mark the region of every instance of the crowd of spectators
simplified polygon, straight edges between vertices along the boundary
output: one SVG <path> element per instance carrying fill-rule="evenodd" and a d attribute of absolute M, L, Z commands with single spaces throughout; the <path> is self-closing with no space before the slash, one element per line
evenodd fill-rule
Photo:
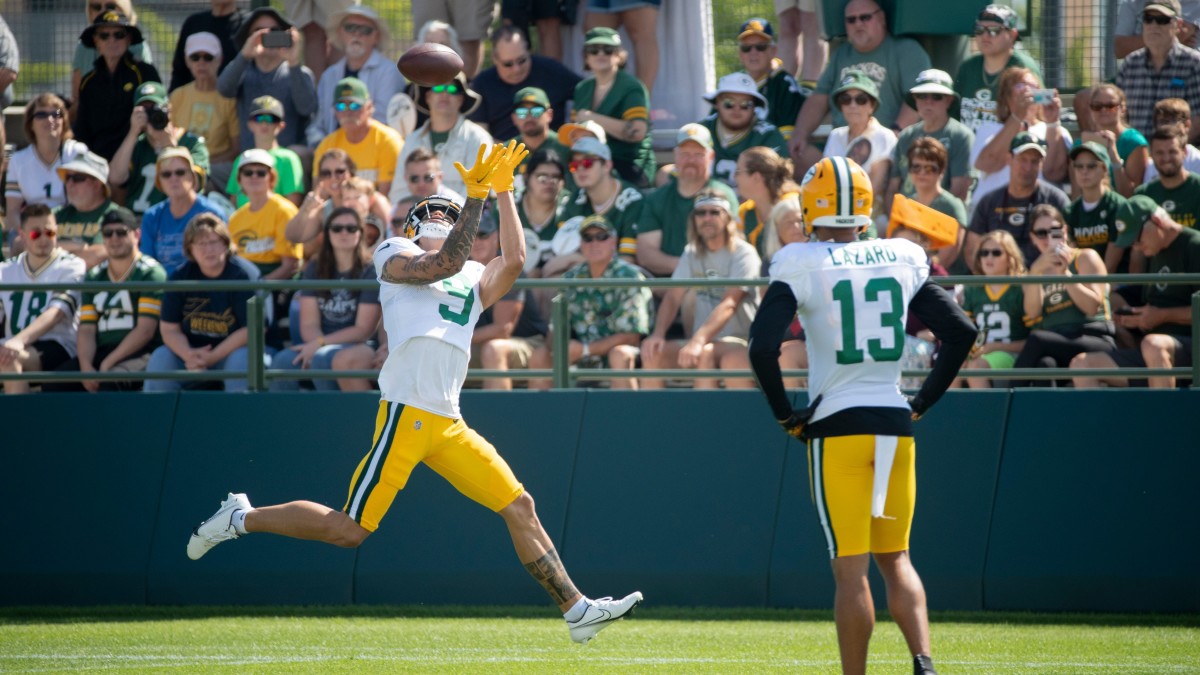
<path fill-rule="evenodd" d="M 1062 276 L 1060 283 L 963 285 L 957 296 L 981 331 L 969 368 L 1058 367 L 1081 371 L 1074 379 L 1001 381 L 965 376 L 960 386 L 1176 386 L 1175 378 L 1089 378 L 1090 368 L 1190 366 L 1190 298 L 1200 284 L 1129 284 L 1121 274 L 1200 272 L 1200 149 L 1200 52 L 1195 50 L 1198 20 L 1175 0 L 1121 0 L 1114 52 L 1123 59 L 1114 82 L 1098 82 L 1068 98 L 1044 84 L 1039 63 L 1019 45 L 1018 16 L 1008 5 L 986 5 L 974 24 L 974 52 L 951 72 L 936 69 L 918 41 L 891 33 L 889 18 L 877 0 L 844 3 L 845 40 L 828 47 L 810 2 L 776 2 L 777 18 L 747 17 L 735 32 L 742 69 L 720 75 L 704 98 L 709 114 L 679 126 L 669 163 L 659 166 L 652 144 L 653 90 L 658 70 L 657 1 L 627 6 L 592 0 L 579 18 L 551 3 L 481 1 L 414 3 L 414 39 L 444 43 L 462 54 L 465 67 L 453 80 L 433 87 L 407 83 L 394 64 L 398 48 L 386 19 L 358 0 L 292 3 L 248 11 L 227 0 L 186 18 L 165 71 L 157 69 L 130 0 L 88 3 L 73 63 L 71 92 L 39 92 L 25 103 L 24 141 L 6 166 L 3 282 L 45 285 L 45 291 L 3 291 L 0 372 L 213 372 L 212 379 L 151 377 L 143 389 L 217 388 L 246 390 L 246 364 L 261 357 L 273 371 L 376 370 L 387 356 L 377 289 L 265 293 L 267 353 L 249 354 L 249 291 L 79 292 L 56 289 L 62 281 L 376 279 L 370 251 L 380 239 L 401 234 L 412 203 L 434 194 L 460 199 L 464 188 L 454 163 L 472 164 L 480 145 L 517 138 L 531 150 L 515 182 L 528 251 L 525 278 L 744 279 L 764 276 L 780 247 L 808 240 L 797 195 L 806 172 L 822 156 L 846 156 L 865 168 L 875 193 L 873 223 L 862 236 L 903 236 L 925 247 L 934 275 Z M 556 354 L 546 319 L 554 291 L 514 291 L 488 310 L 472 343 L 472 367 L 507 371 L 547 368 L 559 358 L 580 368 L 746 370 L 746 337 L 762 289 L 742 286 L 657 289 L 567 286 L 568 354 Z M 629 372 L 611 380 L 612 388 L 752 388 L 746 378 L 663 379 Z M 271 380 L 272 390 L 370 388 L 369 379 L 333 379 L 301 372 Z M 18 45 L 0 18 L 0 95 L 7 104 L 20 70 Z M 582 74 L 564 64 L 560 30 L 576 20 L 583 23 Z M 494 213 L 485 213 L 471 258 L 485 263 L 500 252 Z M 909 325 L 904 358 L 926 364 L 937 348 L 922 325 Z M 138 381 L 47 381 L 44 390 L 82 391 L 142 389 Z M 793 323 L 781 354 L 784 369 L 807 367 L 803 327 Z M 481 381 L 484 388 L 549 387 L 515 375 Z M 1072 283 L 1073 275 L 1112 276 L 1111 283 Z M 28 392 L 27 381 L 5 381 L 5 392 Z"/>

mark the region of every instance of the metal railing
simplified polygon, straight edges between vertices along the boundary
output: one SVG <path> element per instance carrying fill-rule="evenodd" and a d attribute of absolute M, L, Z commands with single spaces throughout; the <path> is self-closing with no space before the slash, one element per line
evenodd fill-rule
<path fill-rule="evenodd" d="M 273 370 L 265 367 L 265 330 L 263 300 L 255 296 L 247 303 L 249 370 L 190 372 L 56 372 L 0 373 L 0 382 L 12 380 L 39 381 L 119 381 L 148 380 L 209 381 L 247 378 L 250 391 L 265 391 L 271 379 L 302 379 L 377 378 L 378 370 Z M 625 370 L 578 368 L 570 365 L 564 357 L 570 337 L 567 304 L 561 294 L 554 299 L 550 323 L 553 339 L 553 367 L 549 370 L 469 370 L 468 379 L 510 378 L 516 380 L 551 379 L 553 388 L 571 388 L 581 381 L 645 378 L 695 379 L 706 378 L 751 378 L 750 370 L 705 370 L 693 369 Z M 369 280 L 280 280 L 274 281 L 194 280 L 161 282 L 81 282 L 55 285 L 55 291 L 100 291 L 118 289 L 137 291 L 221 291 L 240 290 L 263 291 L 345 289 L 371 289 L 378 284 Z M 519 279 L 514 286 L 525 289 L 610 288 L 646 287 L 650 288 L 761 287 L 768 285 L 769 279 L 571 279 Z M 1178 284 L 1200 284 L 1200 274 L 1128 274 L 1119 276 L 1075 275 L 1068 279 L 1055 275 L 1001 276 L 951 276 L 935 278 L 941 285 L 1027 284 L 1032 283 L 1114 283 L 1129 285 L 1155 283 Z M 1086 370 L 1092 377 L 1191 377 L 1193 389 L 1200 388 L 1200 342 L 1196 334 L 1200 324 L 1200 291 L 1192 296 L 1192 368 L 1115 368 Z M 963 369 L 960 376 L 1005 380 L 1042 380 L 1069 379 L 1082 371 L 1063 368 L 1014 368 L 1006 369 Z M 46 290 L 45 284 L 0 284 L 0 292 Z M 783 370 L 784 377 L 807 377 L 807 369 Z M 904 377 L 927 376 L 929 369 L 904 370 Z"/>

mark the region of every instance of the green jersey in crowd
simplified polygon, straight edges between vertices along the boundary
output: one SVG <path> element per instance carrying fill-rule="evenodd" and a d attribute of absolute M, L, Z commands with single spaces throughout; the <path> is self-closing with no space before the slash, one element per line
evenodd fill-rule
<path fill-rule="evenodd" d="M 609 91 L 598 104 L 594 102 L 594 97 L 596 81 L 594 77 L 586 79 L 576 85 L 573 102 L 574 110 L 590 110 L 595 113 L 623 120 L 644 120 L 649 126 L 649 95 L 644 85 L 634 76 L 622 70 L 617 72 L 616 78 Z M 636 143 L 620 140 L 610 136 L 606 143 L 611 148 L 613 160 L 630 162 L 640 167 L 652 183 L 656 169 L 656 162 L 652 145 L 652 134 L 648 131 L 644 138 Z"/>
<path fill-rule="evenodd" d="M 1173 242 L 1153 256 L 1148 262 L 1146 271 L 1150 274 L 1183 273 L 1200 273 L 1200 231 L 1189 229 L 1183 229 Z M 1146 304 L 1156 307 L 1167 308 L 1190 306 L 1192 294 L 1200 291 L 1200 284 L 1156 284 L 1147 286 L 1145 292 Z M 1191 336 L 1192 326 L 1173 323 L 1163 323 L 1152 331 L 1180 336 Z"/>
<path fill-rule="evenodd" d="M 990 76 L 984 72 L 983 55 L 977 54 L 966 59 L 959 68 L 954 80 L 954 89 L 959 95 L 957 102 L 952 105 L 950 113 L 952 117 L 956 117 L 974 133 L 985 122 L 999 122 L 996 115 L 997 95 L 997 88 L 1002 71 Z M 1040 81 L 1042 76 L 1039 65 L 1033 58 L 1021 51 L 1014 51 L 1004 68 L 1021 67 L 1033 71 Z"/>
<path fill-rule="evenodd" d="M 775 151 L 782 157 L 789 157 L 787 142 L 779 131 L 774 125 L 761 121 L 754 123 L 749 129 L 730 136 L 719 130 L 718 117 L 714 114 L 699 122 L 709 130 L 713 138 L 715 155 L 712 176 L 731 187 L 735 186 L 734 175 L 738 158 L 747 149 L 759 146 L 765 146 Z"/>
<path fill-rule="evenodd" d="M 1186 228 L 1194 228 L 1197 223 L 1197 215 L 1200 211 L 1200 176 L 1190 172 L 1181 184 L 1174 188 L 1166 188 L 1159 178 L 1137 188 L 1134 194 L 1143 194 L 1150 197 L 1165 210 L 1170 214 L 1173 220 Z"/>
<path fill-rule="evenodd" d="M 1113 190 L 1106 190 L 1099 201 L 1089 208 L 1081 198 L 1072 202 L 1065 213 L 1064 218 L 1069 234 L 1079 248 L 1092 248 L 1104 259 L 1109 242 L 1115 242 L 1118 236 L 1115 224 L 1117 210 L 1125 203 L 1126 199 Z"/>
<path fill-rule="evenodd" d="M 756 81 L 759 93 L 767 100 L 765 121 L 775 126 L 786 140 L 790 140 L 798 114 L 806 98 L 795 78 L 781 67 L 781 62 L 776 60 L 771 71 L 760 80 Z"/>
<path fill-rule="evenodd" d="M 118 290 L 92 291 L 83 292 L 79 316 L 80 324 L 95 324 L 97 329 L 96 344 L 99 349 L 115 348 L 134 328 L 140 317 L 148 317 L 158 322 L 161 313 L 162 291 L 136 291 L 122 288 Z M 85 280 L 91 282 L 164 282 L 168 279 L 165 269 L 152 257 L 138 253 L 131 268 L 122 280 L 111 278 L 109 271 L 109 261 L 102 262 L 87 273 Z M 151 348 L 160 341 L 156 330 L 149 346 Z"/>
<path fill-rule="evenodd" d="M 661 231 L 663 236 L 659 247 L 664 254 L 677 257 L 681 255 L 687 243 L 687 218 L 693 207 L 695 195 L 687 196 L 681 195 L 678 189 L 678 179 L 673 174 L 667 183 L 649 192 L 643 201 L 637 229 L 638 233 Z M 728 185 L 713 177 L 698 191 L 713 190 L 723 193 L 732 208 L 737 208 L 738 201 L 734 192 Z"/>
<path fill-rule="evenodd" d="M 1029 327 L 1025 319 L 1023 287 L 1016 284 L 1005 284 L 994 294 L 988 286 L 972 285 L 964 287 L 962 307 L 980 331 L 986 331 L 985 343 L 993 342 L 1010 343 L 1025 340 L 1029 333 Z"/>
<path fill-rule="evenodd" d="M 135 144 L 131 156 L 129 177 L 125 185 L 128 192 L 127 203 L 133 212 L 140 215 L 152 206 L 168 198 L 155 186 L 158 153 L 143 134 Z M 177 141 L 177 146 L 187 148 L 192 156 L 193 163 L 200 167 L 207 177 L 209 170 L 209 154 L 203 138 L 189 132 L 185 132 Z M 195 185 L 196 192 L 201 192 L 202 185 Z"/>
<path fill-rule="evenodd" d="M 643 207 L 643 196 L 639 190 L 627 181 L 616 179 L 619 184 L 616 195 L 611 206 L 599 215 L 603 216 L 619 235 L 619 255 L 635 257 L 638 222 Z M 557 218 L 559 228 L 570 219 L 576 217 L 584 218 L 596 213 L 586 191 L 581 188 L 560 208 Z"/>
<path fill-rule="evenodd" d="M 951 117 L 941 129 L 931 132 L 924 131 L 922 122 L 914 123 L 900 132 L 893 154 L 890 176 L 901 180 L 899 192 L 907 197 L 914 197 L 916 190 L 909 173 L 907 152 L 914 142 L 920 138 L 929 137 L 938 140 L 946 149 L 948 156 L 948 162 L 941 184 L 944 190 L 950 190 L 952 177 L 969 177 L 972 173 L 970 162 L 970 151 L 974 141 L 974 133 L 965 125 Z"/>
<path fill-rule="evenodd" d="M 54 209 L 55 220 L 58 225 L 58 243 L 77 243 L 85 245 L 101 244 L 103 240 L 101 232 L 100 223 L 105 214 L 120 208 L 116 203 L 110 200 L 106 200 L 100 207 L 86 212 L 77 209 L 69 203 Z"/>

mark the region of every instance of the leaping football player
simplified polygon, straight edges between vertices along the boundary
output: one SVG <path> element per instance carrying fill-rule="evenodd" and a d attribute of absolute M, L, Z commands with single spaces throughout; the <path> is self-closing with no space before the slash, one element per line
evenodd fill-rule
<path fill-rule="evenodd" d="M 468 190 L 465 205 L 437 194 L 416 202 L 406 216 L 402 236 L 383 240 L 373 253 L 390 352 L 379 376 L 381 394 L 372 447 L 354 473 L 345 507 L 341 512 L 308 500 L 254 509 L 245 494 L 232 492 L 213 516 L 195 528 L 186 547 L 189 558 L 198 559 L 217 544 L 253 532 L 265 532 L 356 548 L 376 529 L 417 463 L 423 462 L 468 497 L 498 513 L 507 525 L 519 560 L 563 611 L 572 640 L 585 644 L 604 628 L 631 613 L 644 597 L 636 591 L 620 599 L 589 599 L 576 589 L 536 513 L 534 501 L 493 446 L 461 419 L 458 398 L 467 373 L 472 332 L 482 311 L 505 296 L 522 270 L 526 248 L 513 192 L 513 173 L 528 152 L 513 140 L 508 145 L 481 146 L 474 166 L 469 170 L 456 162 Z M 501 255 L 485 265 L 468 260 L 485 201 L 492 189 L 497 193 Z"/>
<path fill-rule="evenodd" d="M 909 645 L 916 675 L 933 674 L 925 591 L 908 553 L 915 494 L 915 449 L 912 423 L 941 397 L 956 375 L 975 339 L 976 329 L 947 292 L 930 282 L 926 253 L 914 243 L 900 239 L 858 241 L 859 232 L 869 225 L 873 198 L 869 175 L 850 159 L 837 157 L 821 159 L 806 175 L 801 188 L 802 218 L 812 241 L 784 246 L 771 261 L 769 286 L 750 331 L 749 353 L 754 372 L 778 422 L 788 434 L 807 441 L 811 488 L 828 545 L 836 585 L 835 616 L 843 673 L 858 674 L 866 672 L 868 645 L 876 618 L 867 575 L 872 554 L 887 585 L 889 609 Z M 899 389 L 907 312 L 911 309 L 943 343 L 937 361 L 918 393 L 908 401 Z M 794 411 L 784 387 L 778 362 L 782 337 L 797 313 L 807 333 L 809 407 Z"/>

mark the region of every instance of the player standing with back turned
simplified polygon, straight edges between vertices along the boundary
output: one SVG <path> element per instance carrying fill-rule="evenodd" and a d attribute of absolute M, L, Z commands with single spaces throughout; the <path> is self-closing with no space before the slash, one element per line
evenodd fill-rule
<path fill-rule="evenodd" d="M 811 242 L 790 244 L 777 252 L 770 267 L 770 284 L 751 328 L 749 348 L 752 367 L 778 421 L 790 435 L 807 440 L 812 492 L 828 543 L 836 585 L 835 615 L 843 674 L 865 674 L 869 639 L 874 626 L 874 606 L 868 583 L 869 555 L 873 555 L 888 588 L 888 606 L 913 655 L 916 675 L 933 674 L 925 591 L 907 553 L 915 499 L 915 448 L 911 424 L 944 394 L 970 350 L 977 331 L 948 293 L 930 282 L 927 256 L 919 246 L 902 239 L 857 241 L 859 232 L 869 224 L 873 197 L 869 176 L 852 160 L 836 157 L 822 159 L 807 174 L 801 188 L 802 213 Z M 910 308 L 943 343 L 932 372 L 912 400 L 906 400 L 899 389 L 907 312 Z M 810 407 L 794 411 L 783 384 L 778 360 L 782 338 L 797 311 L 807 334 Z"/>
<path fill-rule="evenodd" d="M 485 159 L 486 146 L 480 147 L 476 164 L 469 170 L 455 163 L 467 186 L 466 206 L 436 194 L 416 202 L 404 222 L 404 236 L 387 239 L 375 249 L 374 260 L 381 284 L 380 298 L 390 351 L 379 378 L 382 393 L 372 447 L 355 472 L 346 506 L 341 512 L 308 500 L 254 509 L 244 493 L 231 494 L 218 511 L 194 530 L 186 551 L 196 560 L 217 544 L 250 532 L 267 532 L 348 547 L 358 547 L 378 525 L 418 462 L 423 462 L 467 496 L 498 513 L 506 523 L 520 561 L 564 613 L 573 641 L 586 643 L 602 629 L 629 614 L 643 599 L 639 591 L 620 599 L 588 599 L 576 589 L 537 516 L 532 498 L 491 444 L 464 423 L 459 412 L 459 396 L 467 371 L 472 331 L 482 311 L 505 296 L 522 270 L 526 248 L 513 194 L 513 172 L 528 152 L 513 140 L 507 146 L 496 145 Z M 468 259 L 478 229 L 482 208 L 490 190 L 497 192 L 501 254 L 485 266 Z"/>

